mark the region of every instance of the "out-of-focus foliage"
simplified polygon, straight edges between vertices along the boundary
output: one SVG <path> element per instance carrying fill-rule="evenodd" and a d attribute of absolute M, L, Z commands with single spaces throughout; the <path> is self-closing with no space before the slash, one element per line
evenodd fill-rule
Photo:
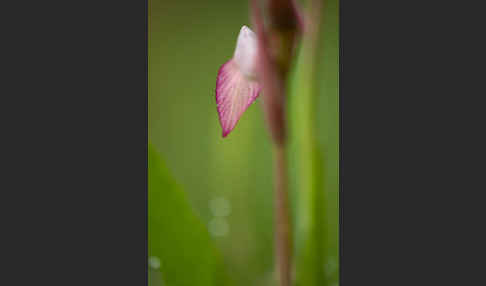
<path fill-rule="evenodd" d="M 168 285 L 190 286 L 195 285 L 228 285 L 221 259 L 218 254 L 205 227 L 194 213 L 192 208 L 187 201 L 186 195 L 179 185 L 171 178 L 165 166 L 152 145 L 149 145 L 148 164 L 148 202 L 149 262 L 151 271 L 160 269 L 162 280 Z"/>
<path fill-rule="evenodd" d="M 248 14 L 248 1 L 228 1 L 224 0 L 204 1 L 193 0 L 181 1 L 149 0 L 149 139 L 161 154 L 168 168 L 185 193 L 188 201 L 197 217 L 208 230 L 217 249 L 221 252 L 224 265 L 234 285 L 272 285 L 274 272 L 272 147 L 267 132 L 259 99 L 247 110 L 234 130 L 227 138 L 223 139 L 218 121 L 214 92 L 218 67 L 232 57 L 238 33 L 242 25 L 251 26 Z M 338 15 L 337 0 L 324 0 L 322 23 L 318 49 L 315 60 L 315 76 L 310 79 L 301 74 L 299 80 L 294 79 L 288 104 L 294 104 L 301 93 L 311 86 L 312 107 L 315 115 L 310 119 L 315 130 L 314 147 L 320 151 L 303 156 L 303 150 L 292 148 L 288 158 L 297 161 L 289 166 L 292 183 L 293 210 L 295 219 L 294 240 L 298 251 L 303 232 L 296 212 L 301 212 L 300 218 L 310 213 L 302 207 L 309 203 L 315 208 L 313 220 L 321 232 L 310 249 L 321 249 L 315 254 L 317 259 L 303 259 L 305 264 L 295 270 L 306 269 L 321 276 L 302 280 L 306 283 L 322 282 L 322 284 L 299 284 L 299 286 L 336 286 L 338 282 L 338 149 Z M 314 162 L 320 162 L 320 167 L 313 178 L 318 182 L 311 197 L 323 201 L 315 203 L 310 199 L 299 207 L 298 203 L 306 201 L 298 198 L 297 181 L 307 175 L 303 172 Z M 164 240 L 149 241 L 149 248 L 164 249 Z M 186 276 L 194 275 L 191 269 L 182 266 L 178 270 Z M 149 194 L 149 215 L 156 207 Z M 176 279 L 166 285 L 186 285 Z M 151 286 L 160 286 L 155 278 Z M 305 65 L 300 58 L 297 66 Z M 314 156 L 307 163 L 307 156 Z M 295 276 L 308 274 L 304 272 Z"/>

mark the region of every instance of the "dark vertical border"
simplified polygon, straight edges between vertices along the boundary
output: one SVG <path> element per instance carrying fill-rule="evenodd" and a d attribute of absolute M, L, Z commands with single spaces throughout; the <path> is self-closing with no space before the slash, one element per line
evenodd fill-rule
<path fill-rule="evenodd" d="M 427 1 L 356 1 L 342 0 L 340 7 L 340 260 L 340 285 L 485 285 L 482 259 L 484 255 L 484 181 L 484 125 L 483 110 L 484 84 L 482 68 L 474 68 L 484 66 L 484 38 L 475 36 L 484 33 L 484 18 L 481 7 L 472 7 L 473 2 L 463 3 Z"/>
<path fill-rule="evenodd" d="M 2 67 L 5 75 L 0 86 L 2 120 L 9 128 L 2 128 L 2 162 L 2 173 L 0 181 L 0 208 L 2 220 L 1 264 L 5 266 L 1 272 L 0 285 L 147 285 L 147 186 L 148 118 L 147 1 L 88 1 L 5 2 L 1 4 L 2 18 L 9 27 L 2 40 L 2 46 L 8 50 L 3 53 Z"/>

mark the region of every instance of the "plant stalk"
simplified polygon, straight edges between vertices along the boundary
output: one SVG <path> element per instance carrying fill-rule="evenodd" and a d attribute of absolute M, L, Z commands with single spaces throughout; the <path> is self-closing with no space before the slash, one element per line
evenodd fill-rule
<path fill-rule="evenodd" d="M 275 202 L 274 209 L 275 231 L 275 253 L 276 269 L 278 274 L 280 286 L 291 286 L 291 278 L 292 256 L 291 225 L 288 192 L 288 181 L 286 151 L 287 142 L 286 138 L 287 128 L 285 104 L 287 79 L 287 75 L 289 70 L 298 33 L 298 16 L 292 0 L 268 0 L 269 26 L 266 30 L 260 8 L 261 8 L 257 0 L 252 0 L 250 6 L 258 40 L 258 54 L 259 74 L 263 87 L 263 102 L 266 120 L 274 146 L 274 192 Z"/>
<path fill-rule="evenodd" d="M 291 231 L 290 214 L 288 196 L 288 181 L 287 170 L 286 149 L 284 144 L 274 144 L 274 180 L 275 188 L 274 192 L 275 200 L 275 204 L 274 208 L 275 212 L 275 226 L 276 258 L 278 277 L 279 275 L 280 286 L 291 286 L 291 260 L 292 252 Z"/>

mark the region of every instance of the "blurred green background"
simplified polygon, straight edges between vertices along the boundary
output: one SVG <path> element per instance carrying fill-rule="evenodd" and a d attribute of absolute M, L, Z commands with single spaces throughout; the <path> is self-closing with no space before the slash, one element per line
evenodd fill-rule
<path fill-rule="evenodd" d="M 171 244 L 188 243 L 182 247 L 191 253 L 212 244 L 224 269 L 217 268 L 216 279 L 220 279 L 221 271 L 229 277 L 228 282 L 218 281 L 219 285 L 274 285 L 273 229 L 272 148 L 264 121 L 260 98 L 247 110 L 233 132 L 226 139 L 222 138 L 215 104 L 215 85 L 218 68 L 232 57 L 238 33 L 242 25 L 250 25 L 247 1 L 202 1 L 198 0 L 176 1 L 149 0 L 149 36 L 148 40 L 149 80 L 149 141 L 171 183 L 150 183 L 150 168 L 157 169 L 150 162 L 153 158 L 149 156 L 149 281 L 151 285 L 187 285 L 194 273 L 195 269 L 179 269 L 169 284 L 159 264 L 185 265 L 188 259 L 207 261 L 203 253 L 195 258 L 188 254 L 174 253 L 169 262 L 157 256 L 157 251 L 172 251 L 165 245 L 170 235 L 195 235 L 188 229 L 197 219 L 201 224 L 201 232 L 207 232 L 210 241 L 202 234 L 196 245 L 189 240 L 170 240 Z M 302 49 L 298 64 L 304 71 L 306 64 L 315 65 L 315 73 L 308 74 L 297 69 L 291 93 L 288 104 L 298 105 L 300 92 L 310 92 L 311 101 L 306 106 L 294 108 L 291 116 L 298 117 L 310 107 L 316 110 L 311 111 L 312 128 L 317 152 L 310 153 L 319 164 L 316 189 L 319 194 L 318 210 L 311 213 L 320 217 L 316 221 L 321 231 L 319 247 L 308 250 L 322 252 L 314 267 L 322 278 L 318 285 L 338 286 L 338 190 L 339 149 L 338 64 L 338 0 L 326 0 L 323 5 L 318 47 L 315 58 L 304 60 L 306 50 Z M 296 142 L 291 149 L 289 171 L 292 179 L 291 186 L 295 231 L 299 231 L 299 212 L 305 213 L 306 204 L 297 205 L 300 190 L 298 182 L 307 159 Z M 182 194 L 164 202 L 165 195 L 154 195 L 155 187 L 161 192 L 175 184 Z M 165 233 L 161 226 L 152 223 L 151 217 L 172 220 L 170 233 Z M 175 207 L 186 201 L 195 218 L 180 215 L 186 208 Z M 296 250 L 306 247 L 306 240 L 295 233 Z M 299 121 L 295 120 L 293 136 L 299 138 Z M 318 283 L 311 279 L 297 284 L 308 285 Z M 193 260 L 189 267 L 199 267 Z M 194 285 L 218 284 L 202 282 Z M 161 214 L 170 211 L 172 215 Z"/>

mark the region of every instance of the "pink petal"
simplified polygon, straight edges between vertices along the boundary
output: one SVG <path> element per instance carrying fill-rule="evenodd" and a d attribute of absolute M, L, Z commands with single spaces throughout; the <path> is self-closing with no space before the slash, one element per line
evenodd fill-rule
<path fill-rule="evenodd" d="M 233 130 L 243 113 L 256 99 L 259 95 L 261 88 L 258 82 L 251 80 L 243 75 L 238 68 L 233 59 L 231 59 L 220 67 L 217 78 L 216 89 L 216 100 L 219 120 L 223 130 L 221 135 L 225 137 Z"/>

